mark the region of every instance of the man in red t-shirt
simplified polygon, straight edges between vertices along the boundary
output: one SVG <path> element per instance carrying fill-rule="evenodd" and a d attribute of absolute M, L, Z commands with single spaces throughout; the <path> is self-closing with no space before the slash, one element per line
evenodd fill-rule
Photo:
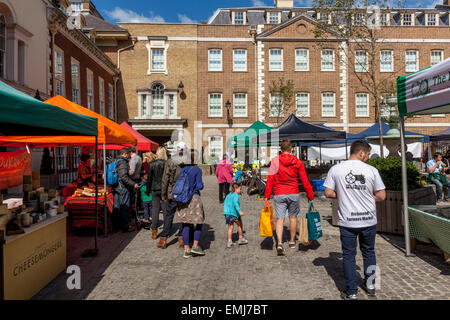
<path fill-rule="evenodd" d="M 292 147 L 290 140 L 286 139 L 280 142 L 281 154 L 273 159 L 270 166 L 265 193 L 266 205 L 268 205 L 273 189 L 275 194 L 274 198 L 276 215 L 277 219 L 276 226 L 276 231 L 278 243 L 277 246 L 277 254 L 282 257 L 285 253 L 282 244 L 284 221 L 285 218 L 289 217 L 290 225 L 290 237 L 289 248 L 296 248 L 295 237 L 297 230 L 297 217 L 300 212 L 300 200 L 298 178 L 299 176 L 305 189 L 309 201 L 313 201 L 314 197 L 313 190 L 307 176 L 303 163 L 295 156 L 291 154 Z"/>

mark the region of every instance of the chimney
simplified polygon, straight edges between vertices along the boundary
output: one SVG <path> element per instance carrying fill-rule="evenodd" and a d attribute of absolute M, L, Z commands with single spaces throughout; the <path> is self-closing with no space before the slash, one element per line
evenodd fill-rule
<path fill-rule="evenodd" d="M 294 6 L 294 0 L 274 0 L 274 6 L 277 8 L 293 8 Z M 445 0 L 443 1 L 447 1 L 449 0 Z"/>

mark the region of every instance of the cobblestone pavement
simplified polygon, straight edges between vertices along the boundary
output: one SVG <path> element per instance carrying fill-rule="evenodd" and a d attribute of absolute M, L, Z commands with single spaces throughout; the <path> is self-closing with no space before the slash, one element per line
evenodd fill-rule
<path fill-rule="evenodd" d="M 206 185 L 202 197 L 206 213 L 206 221 L 200 244 L 206 251 L 206 256 L 183 259 L 183 250 L 179 248 L 174 237 L 169 238 L 171 245 L 165 250 L 158 249 L 148 230 L 142 230 L 138 233 L 124 234 L 119 232 L 99 241 L 100 257 L 87 259 L 80 258 L 81 247 L 88 247 L 93 238 L 81 238 L 70 252 L 68 263 L 80 265 L 82 273 L 82 289 L 69 291 L 66 286 L 67 274 L 63 273 L 39 293 L 33 299 L 224 299 L 340 299 L 340 290 L 344 288 L 342 261 L 338 228 L 331 226 L 331 202 L 322 198 L 315 201 L 315 207 L 322 214 L 324 237 L 309 247 L 299 245 L 297 249 L 290 249 L 285 242 L 286 257 L 277 257 L 273 241 L 259 237 L 258 224 L 258 215 L 265 202 L 243 195 L 241 199 L 242 208 L 245 213 L 244 226 L 249 245 L 226 249 L 226 228 L 221 207 L 218 203 L 218 190 L 216 178 L 207 176 L 204 180 Z M 450 266 L 445 264 L 441 255 L 421 252 L 417 256 L 406 258 L 402 250 L 403 242 L 401 237 L 377 235 L 376 244 L 377 261 L 381 274 L 381 286 L 376 298 L 370 298 L 360 289 L 359 299 L 450 299 Z M 358 251 L 357 261 L 358 273 L 362 275 L 362 256 Z M 302 196 L 301 203 L 303 216 L 306 212 L 307 202 L 306 197 Z"/>

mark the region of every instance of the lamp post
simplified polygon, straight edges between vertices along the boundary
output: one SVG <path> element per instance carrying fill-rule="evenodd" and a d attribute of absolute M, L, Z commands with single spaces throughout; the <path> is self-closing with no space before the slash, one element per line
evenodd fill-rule
<path fill-rule="evenodd" d="M 228 99 L 225 105 L 225 106 L 227 110 L 227 118 L 228 124 L 231 129 L 232 126 L 232 119 L 230 115 L 230 112 L 231 104 L 229 100 Z"/>

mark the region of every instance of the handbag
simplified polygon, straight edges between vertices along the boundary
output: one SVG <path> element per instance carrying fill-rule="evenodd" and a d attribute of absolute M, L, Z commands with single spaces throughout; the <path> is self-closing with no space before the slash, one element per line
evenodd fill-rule
<path fill-rule="evenodd" d="M 308 220 L 305 218 L 300 218 L 300 223 L 299 238 L 299 242 L 302 244 L 307 246 L 311 244 L 311 241 L 309 241 L 308 234 Z"/>
<path fill-rule="evenodd" d="M 312 211 L 314 210 L 314 206 L 312 202 L 310 202 L 306 216 L 308 223 L 308 239 L 311 240 L 316 240 L 322 237 L 323 235 L 321 221 L 320 217 L 320 213 L 316 211 Z"/>
<path fill-rule="evenodd" d="M 261 210 L 260 225 L 260 236 L 263 237 L 273 237 L 273 207 L 270 206 L 270 202 L 266 201 L 265 207 Z"/>

